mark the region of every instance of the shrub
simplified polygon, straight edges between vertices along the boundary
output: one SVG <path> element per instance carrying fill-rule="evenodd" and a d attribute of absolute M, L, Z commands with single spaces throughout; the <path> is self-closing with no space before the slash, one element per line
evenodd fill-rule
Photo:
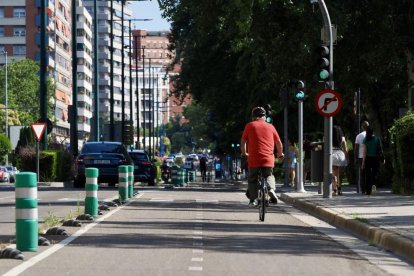
<path fill-rule="evenodd" d="M 410 194 L 414 192 L 414 154 L 413 156 L 414 148 L 414 113 L 410 113 L 394 122 L 394 125 L 390 128 L 391 140 L 393 147 L 393 151 L 392 166 L 394 170 L 393 181 L 393 190 L 395 193 Z"/>
<path fill-rule="evenodd" d="M 5 135 L 1 134 L 0 135 L 0 159 L 1 163 L 3 163 L 5 159 L 6 155 L 7 155 L 11 152 L 12 148 L 11 142 L 9 140 Z"/>

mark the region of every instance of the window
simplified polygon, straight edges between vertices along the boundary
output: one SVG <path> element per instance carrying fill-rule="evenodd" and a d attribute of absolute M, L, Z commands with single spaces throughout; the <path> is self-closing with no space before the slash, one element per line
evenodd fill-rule
<path fill-rule="evenodd" d="M 13 46 L 13 54 L 16 56 L 25 56 L 26 54 L 26 46 L 22 45 L 15 45 L 17 46 Z"/>
<path fill-rule="evenodd" d="M 26 16 L 26 14 L 25 7 L 15 7 L 13 11 L 13 17 L 21 18 Z"/>
<path fill-rule="evenodd" d="M 25 27 L 14 27 L 13 31 L 13 35 L 15 36 L 22 37 L 20 36 L 25 36 L 26 34 L 26 32 Z"/>
<path fill-rule="evenodd" d="M 0 37 L 4 37 L 4 27 L 0 27 Z"/>
<path fill-rule="evenodd" d="M 4 45 L 0 45 L 0 53 L 4 53 L 5 51 L 5 46 Z"/>
<path fill-rule="evenodd" d="M 4 18 L 4 8 L 2 7 L 0 7 L 0 18 Z"/>

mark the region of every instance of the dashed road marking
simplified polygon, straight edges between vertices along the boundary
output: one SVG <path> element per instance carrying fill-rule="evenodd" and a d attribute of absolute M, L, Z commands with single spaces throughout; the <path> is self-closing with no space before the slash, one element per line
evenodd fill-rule
<path fill-rule="evenodd" d="M 202 249 L 193 249 L 192 252 L 194 254 L 203 254 L 204 252 L 204 250 Z"/>
<path fill-rule="evenodd" d="M 148 201 L 153 202 L 173 202 L 174 200 L 175 199 L 157 198 L 152 198 Z"/>
<path fill-rule="evenodd" d="M 201 267 L 189 267 L 189 271 L 201 271 L 204 269 Z"/>
<path fill-rule="evenodd" d="M 203 262 L 203 258 L 199 257 L 194 257 L 190 260 L 193 262 Z"/>

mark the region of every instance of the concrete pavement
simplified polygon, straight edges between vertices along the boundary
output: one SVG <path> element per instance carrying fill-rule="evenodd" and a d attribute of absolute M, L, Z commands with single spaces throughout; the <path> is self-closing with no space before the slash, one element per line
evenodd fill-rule
<path fill-rule="evenodd" d="M 323 198 L 322 194 L 318 194 L 317 186 L 305 185 L 306 193 L 298 193 L 289 188 L 279 186 L 277 191 L 282 201 L 297 208 L 321 219 L 336 227 L 338 227 L 364 240 L 370 244 L 377 246 L 392 252 L 404 258 L 413 264 L 414 260 L 414 196 L 403 196 L 392 194 L 389 189 L 377 189 L 376 193 L 370 196 L 358 194 L 354 186 L 345 186 L 344 191 L 342 196 L 337 196 L 330 198 Z"/>

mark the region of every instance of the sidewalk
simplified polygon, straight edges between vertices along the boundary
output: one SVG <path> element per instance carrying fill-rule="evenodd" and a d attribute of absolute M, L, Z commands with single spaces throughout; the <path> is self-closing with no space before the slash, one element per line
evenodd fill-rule
<path fill-rule="evenodd" d="M 368 196 L 356 193 L 355 187 L 351 186 L 344 186 L 343 196 L 335 196 L 331 198 L 323 198 L 322 194 L 318 194 L 318 190 L 317 186 L 305 185 L 306 193 L 298 193 L 289 188 L 277 186 L 277 191 L 280 195 L 280 199 L 286 203 L 321 219 L 336 227 L 340 228 L 372 244 L 390 251 L 407 259 L 411 262 L 414 262 L 414 196 L 401 196 L 392 194 L 389 189 L 378 189 L 376 194 Z"/>

